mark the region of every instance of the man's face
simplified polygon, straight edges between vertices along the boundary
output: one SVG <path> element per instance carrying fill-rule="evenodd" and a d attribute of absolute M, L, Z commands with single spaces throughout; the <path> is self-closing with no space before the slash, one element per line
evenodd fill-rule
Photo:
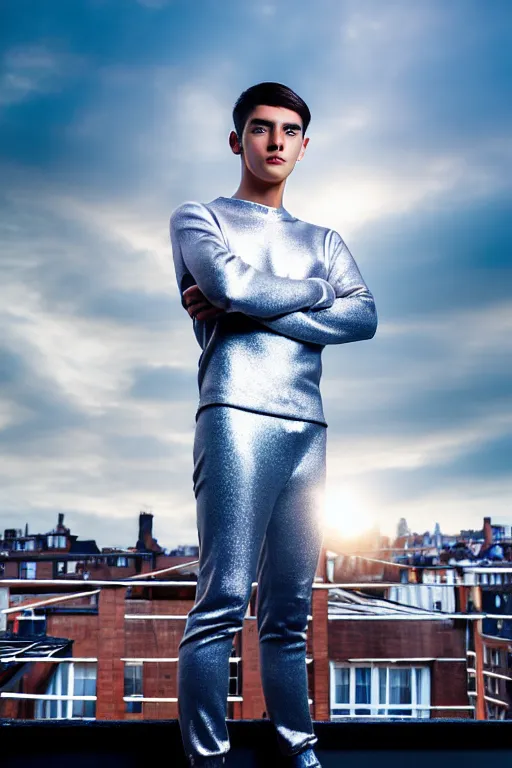
<path fill-rule="evenodd" d="M 290 175 L 297 161 L 301 159 L 309 142 L 309 138 L 303 139 L 302 130 L 302 120 L 299 114 L 286 108 L 260 105 L 255 108 L 246 121 L 242 136 L 243 156 L 246 167 L 255 176 L 263 181 L 280 183 Z M 283 158 L 284 162 L 274 164 L 267 162 L 268 158 L 273 155 Z"/>

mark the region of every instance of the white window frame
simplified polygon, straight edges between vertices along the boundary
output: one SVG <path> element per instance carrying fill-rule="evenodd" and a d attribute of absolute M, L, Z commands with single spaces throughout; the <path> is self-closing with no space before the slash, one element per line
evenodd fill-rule
<path fill-rule="evenodd" d="M 75 679 L 79 679 L 75 672 L 75 666 L 81 670 L 92 671 L 95 682 L 97 682 L 97 668 L 96 664 L 75 662 L 60 662 L 51 678 L 45 693 L 46 695 L 73 696 L 75 688 Z M 35 714 L 35 719 L 66 719 L 95 720 L 97 717 L 89 717 L 73 715 L 73 706 L 75 702 L 69 699 L 49 700 L 42 699 L 36 701 Z M 62 672 L 62 668 L 65 663 L 68 669 L 68 682 L 67 689 L 65 689 Z M 56 705 L 57 713 L 55 718 L 51 716 L 52 708 Z M 79 703 L 83 703 L 83 700 L 78 700 Z"/>
<path fill-rule="evenodd" d="M 228 685 L 229 697 L 233 696 L 240 697 L 242 696 L 241 687 L 241 677 L 240 673 L 241 669 L 240 664 L 241 659 L 237 657 L 233 660 L 230 659 L 229 664 L 229 676 Z M 236 672 L 233 676 L 231 673 L 233 666 L 231 665 L 236 666 Z M 231 690 L 231 681 L 235 680 L 234 691 Z"/>
<path fill-rule="evenodd" d="M 63 564 L 64 568 L 62 572 L 66 575 L 69 574 L 76 574 L 77 570 L 77 565 L 84 561 L 78 560 L 64 560 L 62 561 L 57 561 L 58 565 Z"/>
<path fill-rule="evenodd" d="M 402 718 L 430 718 L 430 709 L 422 709 L 418 707 L 430 707 L 431 701 L 430 695 L 431 683 L 430 668 L 424 665 L 396 664 L 391 665 L 383 664 L 362 663 L 352 664 L 330 661 L 330 716 L 331 720 L 366 718 L 374 717 L 379 719 Z M 379 670 L 383 668 L 387 670 L 407 669 L 411 670 L 411 704 L 389 704 L 389 671 L 386 675 L 386 700 L 384 704 L 379 703 Z M 369 668 L 371 672 L 370 690 L 371 700 L 368 704 L 355 703 L 356 687 L 356 670 L 360 668 Z M 349 688 L 349 703 L 336 703 L 336 669 L 350 669 Z M 422 679 L 421 689 L 422 693 L 422 700 L 417 701 L 416 670 L 420 671 Z M 410 710 L 410 714 L 392 715 L 387 712 L 391 710 Z M 349 710 L 349 714 L 335 714 L 333 709 L 342 709 Z M 363 713 L 355 714 L 355 710 L 367 710 Z M 379 709 L 384 711 L 379 714 Z"/>
<path fill-rule="evenodd" d="M 125 662 L 124 671 L 124 696 L 131 696 L 142 699 L 143 697 L 144 675 L 144 667 L 142 661 L 137 661 L 133 662 Z M 136 668 L 134 667 L 140 668 L 141 672 L 140 676 L 141 686 L 141 693 L 128 693 L 126 689 L 126 668 Z M 125 709 L 127 713 L 137 714 L 138 713 L 130 712 L 132 704 L 137 703 L 135 700 L 125 702 Z M 141 706 L 141 710 L 139 714 L 142 712 L 142 703 Z"/>
<path fill-rule="evenodd" d="M 47 545 L 49 549 L 66 549 L 66 536 L 57 534 L 51 534 L 47 536 Z"/>

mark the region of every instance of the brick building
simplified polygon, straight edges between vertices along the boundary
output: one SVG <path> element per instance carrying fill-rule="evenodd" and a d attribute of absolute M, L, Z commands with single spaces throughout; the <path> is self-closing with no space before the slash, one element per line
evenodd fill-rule
<path fill-rule="evenodd" d="M 504 562 L 492 567 L 467 564 L 412 567 L 408 564 L 359 556 L 355 550 L 345 557 L 325 548 L 319 561 L 307 637 L 307 667 L 312 717 L 316 720 L 351 718 L 447 718 L 509 719 L 512 706 L 512 655 L 511 590 L 512 572 Z M 60 529 L 45 535 L 66 537 L 65 548 L 57 553 L 48 551 L 48 539 L 37 555 L 35 579 L 19 576 L 19 553 L 26 558 L 31 550 L 10 549 L 0 584 L 0 718 L 84 718 L 112 720 L 169 719 L 177 718 L 176 683 L 178 649 L 187 614 L 194 602 L 197 565 L 193 554 L 166 555 L 152 536 L 150 516 L 140 517 L 137 546 L 126 550 L 129 563 L 119 563 L 119 550 L 81 552 L 83 571 L 55 574 L 54 566 L 77 545 L 59 517 Z M 255 589 L 241 631 L 235 636 L 229 669 L 230 683 L 227 716 L 234 719 L 259 719 L 267 716 L 260 678 Z M 377 548 L 381 542 L 368 540 L 365 546 Z M 348 588 L 334 586 L 338 579 Z"/>
<path fill-rule="evenodd" d="M 477 622 L 459 618 L 439 618 L 428 611 L 348 590 L 314 588 L 307 644 L 308 674 L 312 716 L 316 721 L 352 717 L 474 717 L 475 694 L 480 694 L 481 717 L 504 717 L 510 709 L 510 640 L 483 636 L 477 630 Z M 0 637 L 0 717 L 35 718 L 81 717 L 101 719 L 173 719 L 177 717 L 176 682 L 178 648 L 186 616 L 194 601 L 194 585 L 154 586 L 154 582 L 147 586 L 89 586 L 95 594 L 36 608 L 42 618 L 30 617 L 20 634 Z M 260 678 L 256 616 L 249 609 L 241 632 L 236 635 L 230 665 L 230 692 L 227 713 L 233 719 L 259 719 L 267 716 Z M 74 657 L 75 662 L 29 661 L 26 650 L 13 652 L 13 638 L 26 642 L 61 643 L 53 658 Z M 73 701 L 36 699 L 37 695 L 94 697 Z M 484 709 L 484 696 L 501 701 L 500 712 Z M 47 595 L 24 596 L 24 603 L 42 601 Z M 8 615 L 8 630 L 12 625 L 19 611 Z M 485 667 L 492 676 L 483 684 Z M 502 671 L 497 673 L 497 661 L 502 664 Z M 13 599 L 18 587 L 11 587 Z M 494 686 L 498 679 L 501 692 Z"/>

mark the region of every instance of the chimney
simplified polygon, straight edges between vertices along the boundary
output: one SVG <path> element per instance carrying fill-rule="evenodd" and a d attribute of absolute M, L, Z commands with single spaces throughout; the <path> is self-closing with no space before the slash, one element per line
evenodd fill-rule
<path fill-rule="evenodd" d="M 483 528 L 483 533 L 484 541 L 483 548 L 485 549 L 493 545 L 493 535 L 491 523 L 491 517 L 484 517 Z"/>
<path fill-rule="evenodd" d="M 58 516 L 58 527 L 63 526 L 64 514 L 65 513 L 59 513 Z"/>
<path fill-rule="evenodd" d="M 136 546 L 137 550 L 151 550 L 150 544 L 152 539 L 152 533 L 153 515 L 149 513 L 139 513 L 139 534 Z"/>
<path fill-rule="evenodd" d="M 153 514 L 140 512 L 139 517 L 139 537 L 135 548 L 139 551 L 148 551 L 161 552 L 162 549 L 152 535 Z"/>

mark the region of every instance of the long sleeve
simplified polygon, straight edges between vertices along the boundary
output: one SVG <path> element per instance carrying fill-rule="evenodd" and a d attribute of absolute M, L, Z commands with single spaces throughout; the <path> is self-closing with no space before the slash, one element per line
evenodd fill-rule
<path fill-rule="evenodd" d="M 321 345 L 345 343 L 372 338 L 375 334 L 378 322 L 374 299 L 362 277 L 357 265 L 345 243 L 337 232 L 329 229 L 327 246 L 330 252 L 328 280 L 336 291 L 336 299 L 331 307 L 317 311 L 296 311 L 271 320 L 258 318 L 259 322 L 272 330 L 296 340 Z"/>
<path fill-rule="evenodd" d="M 315 277 L 300 279 L 285 278 L 254 268 L 226 247 L 218 225 L 207 207 L 198 202 L 185 202 L 171 214 L 170 231 L 173 256 L 176 262 L 180 255 L 188 271 L 203 294 L 213 305 L 222 308 L 227 312 L 241 312 L 259 319 L 270 318 L 304 309 L 320 311 L 332 306 L 335 298 L 335 291 L 328 281 Z"/>

